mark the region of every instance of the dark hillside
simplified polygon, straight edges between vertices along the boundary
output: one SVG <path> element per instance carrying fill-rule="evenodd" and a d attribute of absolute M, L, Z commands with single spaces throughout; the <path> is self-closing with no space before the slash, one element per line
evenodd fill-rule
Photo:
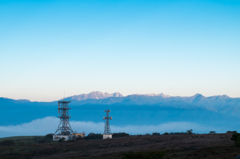
<path fill-rule="evenodd" d="M 71 158 L 79 158 L 86 159 L 91 158 L 118 159 L 122 158 L 125 153 L 132 152 L 165 152 L 166 156 L 163 158 L 174 159 L 180 159 L 187 158 L 191 159 L 196 158 L 204 158 L 208 159 L 223 158 L 233 158 L 239 154 L 239 148 L 234 146 L 234 142 L 230 139 L 232 135 L 230 132 L 226 134 L 195 134 L 187 135 L 189 134 L 173 135 L 161 135 L 153 136 L 149 135 L 143 136 L 134 136 L 114 138 L 110 140 L 82 140 L 71 142 L 38 143 L 26 143 L 23 141 L 13 146 L 0 146 L 0 158 L 8 159 L 13 158 L 40 158 L 50 159 L 54 158 L 58 159 Z"/>

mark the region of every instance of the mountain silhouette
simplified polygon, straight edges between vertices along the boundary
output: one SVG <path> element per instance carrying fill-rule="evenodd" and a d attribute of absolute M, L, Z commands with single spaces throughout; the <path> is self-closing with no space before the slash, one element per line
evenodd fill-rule
<path fill-rule="evenodd" d="M 189 97 L 171 96 L 160 94 L 146 94 L 144 95 L 136 94 L 124 96 L 119 93 L 111 93 L 113 94 L 98 92 L 92 92 L 88 94 L 82 94 L 68 97 L 64 99 L 71 101 L 70 105 L 71 109 L 69 112 L 71 116 L 71 120 L 87 121 L 102 122 L 102 117 L 104 114 L 103 110 L 110 109 L 111 113 L 115 120 L 111 121 L 116 125 L 132 124 L 139 125 L 144 124 L 149 125 L 159 124 L 163 122 L 176 122 L 180 121 L 189 122 L 196 122 L 200 124 L 227 126 L 231 125 L 236 126 L 240 126 L 237 121 L 239 121 L 240 105 L 240 98 L 231 98 L 225 95 L 206 97 L 200 94 L 197 94 Z M 2 114 L 0 117 L 1 125 L 14 125 L 27 122 L 48 116 L 53 116 L 57 117 L 57 101 L 47 102 L 32 102 L 28 100 L 16 100 L 5 98 L 0 98 L 0 103 L 2 110 Z"/>

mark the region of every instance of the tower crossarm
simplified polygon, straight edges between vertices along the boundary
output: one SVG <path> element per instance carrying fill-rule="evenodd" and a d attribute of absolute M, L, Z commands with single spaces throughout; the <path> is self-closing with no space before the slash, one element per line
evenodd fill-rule
<path fill-rule="evenodd" d="M 112 117 L 103 117 L 103 120 L 106 120 L 104 119 L 108 120 L 110 120 L 108 119 L 112 120 Z"/>
<path fill-rule="evenodd" d="M 72 108 L 70 108 L 64 107 L 66 108 L 58 108 L 58 110 L 68 110 Z"/>
<path fill-rule="evenodd" d="M 58 118 L 64 119 L 68 119 L 72 117 L 68 116 L 58 116 Z"/>

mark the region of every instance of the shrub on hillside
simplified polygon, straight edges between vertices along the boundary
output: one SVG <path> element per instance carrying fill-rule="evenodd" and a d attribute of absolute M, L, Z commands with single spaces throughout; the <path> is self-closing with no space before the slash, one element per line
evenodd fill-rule
<path fill-rule="evenodd" d="M 193 134 L 192 130 L 193 131 L 192 129 L 188 130 L 187 129 L 187 134 Z"/>
<path fill-rule="evenodd" d="M 157 132 L 153 132 L 155 133 L 152 133 L 152 135 L 156 135 L 156 136 L 161 134 Z"/>
<path fill-rule="evenodd" d="M 51 132 L 49 135 L 48 133 L 45 137 L 45 139 L 53 139 L 53 134 Z"/>
<path fill-rule="evenodd" d="M 210 131 L 209 134 L 216 134 L 216 131 Z"/>
<path fill-rule="evenodd" d="M 237 131 L 228 131 L 225 133 L 237 133 Z"/>
<path fill-rule="evenodd" d="M 1 142 L 0 141 L 0 146 L 11 146 L 15 145 L 15 141 L 13 140 L 5 140 Z"/>
<path fill-rule="evenodd" d="M 165 152 L 161 151 L 146 151 L 144 152 L 131 152 L 123 153 L 123 159 L 163 159 L 163 158 L 166 154 Z"/>
<path fill-rule="evenodd" d="M 126 137 L 130 136 L 130 135 L 124 132 L 120 133 L 122 132 L 118 133 L 113 133 L 112 137 L 114 138 L 121 137 Z"/>
<path fill-rule="evenodd" d="M 239 147 L 240 147 L 240 133 L 234 133 L 232 136 L 231 140 L 235 141 L 235 145 Z"/>
<path fill-rule="evenodd" d="M 187 132 L 170 132 L 169 135 L 180 135 L 187 134 Z"/>
<path fill-rule="evenodd" d="M 92 139 L 102 139 L 103 137 L 103 135 L 101 134 L 96 134 L 92 132 L 93 133 L 89 133 L 87 137 L 86 135 L 85 139 L 89 140 L 88 139 L 94 140 Z"/>

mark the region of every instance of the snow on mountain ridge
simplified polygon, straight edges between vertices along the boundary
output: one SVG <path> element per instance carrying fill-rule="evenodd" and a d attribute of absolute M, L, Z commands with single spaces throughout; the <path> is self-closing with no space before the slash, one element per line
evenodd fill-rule
<path fill-rule="evenodd" d="M 214 96 L 206 97 L 201 94 L 198 93 L 192 96 L 184 97 L 178 96 L 174 96 L 166 95 L 162 93 L 158 94 L 153 93 L 149 94 L 135 94 L 124 96 L 121 93 L 117 92 L 111 94 L 106 92 L 104 93 L 103 93 L 99 91 L 95 91 L 88 94 L 83 93 L 85 94 L 76 95 L 65 98 L 67 100 L 75 100 L 80 101 L 88 99 L 105 99 L 111 97 L 122 97 L 139 96 L 157 97 L 168 98 L 178 98 L 187 99 L 191 101 L 197 100 L 214 99 L 225 99 L 230 98 L 229 96 L 225 95 L 218 95 Z"/>
<path fill-rule="evenodd" d="M 88 94 L 84 94 L 76 95 L 65 98 L 67 100 L 76 100 L 80 101 L 88 99 L 103 99 L 111 97 L 123 97 L 123 95 L 118 92 L 112 93 L 113 94 L 106 93 L 108 92 L 103 93 L 99 91 L 95 91 L 93 92 L 92 92 Z"/>

